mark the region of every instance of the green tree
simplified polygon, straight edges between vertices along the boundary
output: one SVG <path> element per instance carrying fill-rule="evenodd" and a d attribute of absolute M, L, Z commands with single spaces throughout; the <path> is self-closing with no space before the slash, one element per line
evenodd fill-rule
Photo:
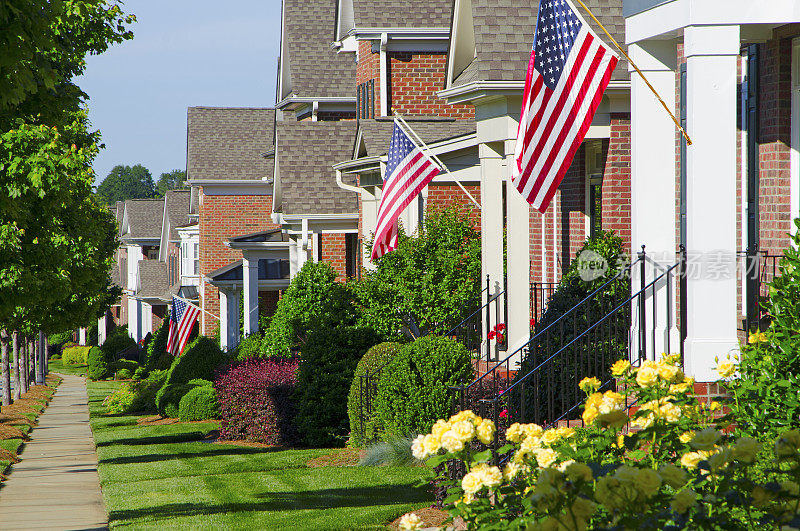
<path fill-rule="evenodd" d="M 443 333 L 457 324 L 473 310 L 480 294 L 481 259 L 480 254 L 480 235 L 468 215 L 450 209 L 429 214 L 417 237 L 409 237 L 401 230 L 398 239 L 398 248 L 378 259 L 374 270 L 366 272 L 363 280 L 351 284 L 361 305 L 363 321 L 388 339 L 400 339 L 404 334 L 416 337 L 434 333 Z"/>
<path fill-rule="evenodd" d="M 186 172 L 183 170 L 176 169 L 162 174 L 161 174 L 156 184 L 156 195 L 159 197 L 163 197 L 168 190 L 180 189 L 185 187 L 184 183 L 186 179 Z"/>
<path fill-rule="evenodd" d="M 109 204 L 128 199 L 149 198 L 156 196 L 155 184 L 149 170 L 139 163 L 133 166 L 122 165 L 115 166 L 97 188 L 97 195 Z"/>

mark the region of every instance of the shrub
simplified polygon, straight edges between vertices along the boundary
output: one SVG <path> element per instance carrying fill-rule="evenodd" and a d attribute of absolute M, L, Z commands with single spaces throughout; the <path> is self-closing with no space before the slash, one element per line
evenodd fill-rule
<path fill-rule="evenodd" d="M 237 360 L 245 360 L 260 357 L 263 339 L 262 335 L 256 334 L 252 334 L 243 338 L 237 347 L 235 355 Z"/>
<path fill-rule="evenodd" d="M 371 347 L 360 360 L 355 370 L 348 397 L 347 407 L 350 426 L 350 436 L 349 445 L 358 447 L 377 438 L 378 434 L 375 430 L 374 419 L 370 417 L 364 419 L 363 434 L 360 416 L 361 400 L 374 400 L 375 393 L 380 377 L 380 373 L 375 374 L 376 370 L 383 367 L 396 356 L 402 346 L 400 343 L 386 342 Z M 363 390 L 364 395 L 362 398 L 362 386 L 366 385 L 362 378 L 368 372 L 370 376 L 369 388 Z"/>
<path fill-rule="evenodd" d="M 343 323 L 348 324 L 355 319 L 355 309 L 350 292 L 343 284 L 335 282 L 337 274 L 330 264 L 323 262 L 315 262 L 308 261 L 291 282 L 288 288 L 277 304 L 276 312 L 264 334 L 261 350 L 261 357 L 283 356 L 288 358 L 291 354 L 291 348 L 302 345 L 306 342 L 310 331 L 333 327 Z"/>
<path fill-rule="evenodd" d="M 120 360 L 110 363 L 109 366 L 110 370 L 114 372 L 123 370 L 127 370 L 131 374 L 139 368 L 137 362 L 130 360 Z"/>
<path fill-rule="evenodd" d="M 231 440 L 243 439 L 272 445 L 291 446 L 298 444 L 299 436 L 294 422 L 296 413 L 295 405 L 292 399 L 297 379 L 298 359 L 270 358 L 268 359 L 253 359 L 230 366 L 218 372 L 214 382 L 219 402 L 220 416 L 222 420 L 220 434 L 221 438 Z"/>
<path fill-rule="evenodd" d="M 68 366 L 83 365 L 87 365 L 88 361 L 88 353 L 91 347 L 85 346 L 74 346 L 63 349 L 62 354 L 62 361 L 64 365 Z"/>
<path fill-rule="evenodd" d="M 148 373 L 144 367 L 139 367 L 134 371 L 133 375 L 133 379 L 137 380 L 141 380 L 146 378 L 148 375 Z"/>
<path fill-rule="evenodd" d="M 146 372 L 154 370 L 164 370 L 169 369 L 175 357 L 168 353 L 166 349 L 168 337 L 169 319 L 164 319 L 161 326 L 157 331 L 153 339 L 149 344 L 145 354 L 145 358 L 143 361 L 142 366 Z"/>
<path fill-rule="evenodd" d="M 106 339 L 101 347 L 103 353 L 105 354 L 107 363 L 115 360 L 115 357 L 119 352 L 136 344 L 136 343 L 128 334 L 127 327 L 117 327 Z"/>
<path fill-rule="evenodd" d="M 192 389 L 196 387 L 187 383 L 165 383 L 158 391 L 155 396 L 155 403 L 157 411 L 162 417 L 177 418 L 179 414 L 179 404 L 182 397 Z"/>
<path fill-rule="evenodd" d="M 210 385 L 204 385 L 195 387 L 189 391 L 180 399 L 179 406 L 179 418 L 183 421 L 194 421 L 207 420 L 219 418 L 219 406 L 214 388 Z"/>
<path fill-rule="evenodd" d="M 103 351 L 98 347 L 91 347 L 88 353 L 87 358 L 88 369 L 87 372 L 89 378 L 93 380 L 99 380 L 107 378 L 111 375 L 109 364 Z"/>
<path fill-rule="evenodd" d="M 139 412 L 157 412 L 155 401 L 155 396 L 158 391 L 163 385 L 167 375 L 167 371 L 152 371 L 146 379 L 125 384 L 105 399 L 104 403 L 109 413 L 116 414 L 121 414 Z"/>
<path fill-rule="evenodd" d="M 449 338 L 433 336 L 427 336 L 405 345 L 397 356 L 383 369 L 374 404 L 375 416 L 389 438 L 406 436 L 427 432 L 436 420 L 445 416 L 450 411 L 451 403 L 450 387 L 464 384 L 472 378 L 473 372 L 470 354 L 464 346 Z"/>
<path fill-rule="evenodd" d="M 115 378 L 119 380 L 128 380 L 132 378 L 132 374 L 130 370 L 128 369 L 122 369 L 116 372 L 116 376 Z"/>
<path fill-rule="evenodd" d="M 298 407 L 297 424 L 301 435 L 306 444 L 313 446 L 341 446 L 347 437 L 349 426 L 346 397 L 358 362 L 369 347 L 376 344 L 380 339 L 371 329 L 357 326 L 342 326 L 335 328 L 321 328 L 310 333 L 303 349 L 298 374 L 298 382 L 295 396 Z"/>
<path fill-rule="evenodd" d="M 73 336 L 73 332 L 74 331 L 70 330 L 55 334 L 48 335 L 48 344 L 52 346 L 59 345 L 63 345 L 69 341 L 71 341 Z"/>

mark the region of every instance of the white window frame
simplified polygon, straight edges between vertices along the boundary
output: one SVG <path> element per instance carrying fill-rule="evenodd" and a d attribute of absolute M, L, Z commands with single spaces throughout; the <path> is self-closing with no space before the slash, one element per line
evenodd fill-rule
<path fill-rule="evenodd" d="M 790 211 L 792 220 L 791 231 L 794 235 L 797 230 L 793 222 L 794 218 L 800 216 L 800 37 L 793 39 L 792 46 L 792 71 L 791 94 L 791 126 L 790 177 Z"/>

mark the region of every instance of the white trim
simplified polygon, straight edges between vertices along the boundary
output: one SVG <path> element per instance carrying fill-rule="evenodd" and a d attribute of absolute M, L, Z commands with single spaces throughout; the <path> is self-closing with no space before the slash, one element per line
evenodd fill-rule
<path fill-rule="evenodd" d="M 462 103 L 491 96 L 512 95 L 520 95 L 524 89 L 525 81 L 519 81 L 476 81 L 453 87 L 449 87 L 438 92 L 437 96 L 446 100 L 450 104 Z M 629 80 L 611 80 L 604 94 L 609 95 L 620 92 L 626 93 L 630 92 L 631 84 Z"/>
<path fill-rule="evenodd" d="M 790 165 L 790 217 L 792 221 L 791 233 L 795 234 L 797 229 L 793 222 L 796 217 L 800 216 L 800 37 L 793 39 L 792 46 L 792 73 L 791 96 L 791 138 Z"/>
<path fill-rule="evenodd" d="M 357 97 L 301 97 L 290 95 L 276 103 L 276 109 L 280 109 L 289 105 L 298 103 L 313 104 L 314 102 L 325 103 L 351 104 L 355 105 L 357 102 Z"/>
<path fill-rule="evenodd" d="M 379 66 L 379 98 L 380 96 L 379 108 L 380 116 L 387 116 L 388 112 L 388 70 L 387 59 L 388 37 L 387 33 L 380 33 Z"/>
<path fill-rule="evenodd" d="M 368 27 L 366 28 L 355 28 L 349 31 L 347 35 L 353 35 L 359 40 L 379 40 L 384 33 L 391 39 L 414 40 L 420 39 L 425 40 L 438 39 L 449 40 L 450 36 L 450 27 L 405 28 L 399 27 L 392 28 Z"/>
<path fill-rule="evenodd" d="M 194 180 L 190 182 L 194 186 L 203 186 L 203 195 L 212 196 L 241 195 L 272 195 L 269 181 L 264 181 L 266 177 L 261 179 L 251 180 Z"/>
<path fill-rule="evenodd" d="M 747 133 L 746 129 L 743 125 L 739 133 L 740 137 L 740 155 L 741 163 L 739 168 L 740 176 L 740 206 L 741 210 L 740 225 L 741 250 L 745 251 L 749 245 L 747 220 L 748 216 L 747 207 L 748 181 L 747 177 L 748 159 Z M 740 77 L 739 81 L 740 91 L 740 109 L 742 124 L 744 124 L 747 116 L 747 105 L 745 97 L 748 91 L 748 79 L 747 75 L 749 58 L 748 54 L 741 55 Z M 748 284 L 742 277 L 740 308 L 741 315 L 746 315 L 747 309 L 746 305 Z"/>

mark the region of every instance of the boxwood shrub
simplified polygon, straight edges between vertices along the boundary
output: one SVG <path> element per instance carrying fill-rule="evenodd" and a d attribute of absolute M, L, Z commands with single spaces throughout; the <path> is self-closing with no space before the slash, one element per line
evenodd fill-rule
<path fill-rule="evenodd" d="M 211 380 L 216 368 L 229 361 L 229 357 L 223 352 L 212 338 L 200 336 L 185 347 L 183 354 L 175 359 L 169 369 L 165 383 L 156 396 L 156 405 L 160 415 L 170 417 L 177 417 L 180 399 L 195 385 L 190 385 L 190 380 L 198 379 Z"/>
<path fill-rule="evenodd" d="M 347 407 L 350 426 L 350 439 L 348 443 L 350 446 L 359 447 L 377 438 L 380 432 L 376 428 L 374 414 L 364 419 L 363 433 L 360 419 L 361 399 L 374 401 L 376 386 L 382 373 L 374 374 L 377 370 L 383 367 L 396 356 L 402 347 L 401 343 L 391 342 L 384 342 L 370 348 L 360 360 L 355 370 L 348 397 Z M 367 382 L 362 382 L 362 375 L 371 374 L 369 389 L 364 389 L 362 398 L 362 387 Z"/>
<path fill-rule="evenodd" d="M 127 327 L 117 327 L 105 340 L 103 344 L 100 348 L 106 357 L 106 361 L 110 363 L 115 360 L 115 355 L 121 351 L 136 344 L 135 340 L 128 335 Z"/>
<path fill-rule="evenodd" d="M 299 435 L 295 424 L 296 408 L 292 398 L 297 380 L 298 359 L 275 358 L 253 359 L 235 364 L 218 371 L 214 383 L 219 403 L 221 422 L 220 437 L 229 440 L 246 440 L 280 446 L 296 446 L 299 442 Z"/>
<path fill-rule="evenodd" d="M 351 325 L 332 328 L 319 328 L 311 331 L 302 350 L 295 399 L 298 406 L 297 423 L 301 436 L 306 444 L 317 447 L 342 446 L 348 437 L 349 425 L 346 399 L 357 364 L 369 347 L 379 342 L 381 338 L 370 328 Z"/>
<path fill-rule="evenodd" d="M 374 404 L 376 420 L 382 425 L 387 439 L 429 432 L 436 419 L 449 417 L 451 405 L 450 387 L 467 383 L 471 380 L 473 373 L 470 354 L 464 346 L 448 337 L 426 336 L 404 346 L 399 353 L 382 372 Z"/>
<path fill-rule="evenodd" d="M 165 370 L 169 368 L 174 360 L 173 356 L 167 352 L 166 348 L 167 344 L 169 325 L 169 319 L 164 319 L 161 326 L 156 332 L 155 336 L 149 344 L 144 356 L 144 359 L 141 365 L 146 373 L 155 370 Z"/>
<path fill-rule="evenodd" d="M 210 382 L 206 385 L 200 385 L 195 387 L 189 391 L 180 399 L 179 406 L 179 418 L 183 421 L 194 421 L 207 420 L 219 418 L 219 407 L 216 393 Z"/>
<path fill-rule="evenodd" d="M 90 379 L 97 380 L 108 378 L 111 374 L 110 366 L 103 351 L 98 347 L 91 347 L 87 356 L 87 362 L 88 366 L 87 373 Z"/>
<path fill-rule="evenodd" d="M 71 346 L 63 349 L 62 354 L 62 361 L 65 366 L 87 365 L 88 361 L 88 353 L 91 347 L 85 346 L 79 346 Z"/>

